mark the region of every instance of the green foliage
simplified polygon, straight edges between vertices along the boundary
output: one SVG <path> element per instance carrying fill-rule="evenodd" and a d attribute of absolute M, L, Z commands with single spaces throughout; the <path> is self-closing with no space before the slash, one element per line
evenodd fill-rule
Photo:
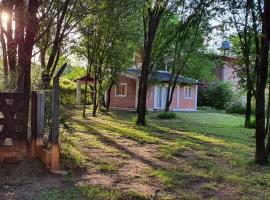
<path fill-rule="evenodd" d="M 222 83 L 213 84 L 208 87 L 208 88 L 200 90 L 198 96 L 198 105 L 201 106 L 210 106 L 217 109 L 221 109 L 224 110 L 228 104 L 229 103 L 232 101 L 233 92 L 232 91 L 230 84 L 220 82 Z"/>
<path fill-rule="evenodd" d="M 82 67 L 75 67 L 71 66 L 64 71 L 66 73 L 62 76 L 66 79 L 73 81 L 84 76 L 85 76 L 86 72 L 86 69 Z"/>
<path fill-rule="evenodd" d="M 60 79 L 60 84 L 59 82 L 60 90 L 60 101 L 61 105 L 75 105 L 76 101 L 76 83 L 68 79 L 62 78 L 64 79 Z"/>
<path fill-rule="evenodd" d="M 164 112 L 157 115 L 158 120 L 159 119 L 166 120 L 175 119 L 177 116 L 175 112 Z"/>
<path fill-rule="evenodd" d="M 206 112 L 217 113 L 224 113 L 226 112 L 222 110 L 218 110 L 212 107 L 208 106 L 200 106 L 199 105 L 198 110 Z"/>
<path fill-rule="evenodd" d="M 256 128 L 256 120 L 255 116 L 251 116 L 251 118 L 249 122 L 247 122 L 247 128 Z"/>
<path fill-rule="evenodd" d="M 236 114 L 245 114 L 246 109 L 245 108 L 240 102 L 231 102 L 227 105 L 226 110 L 227 113 Z"/>

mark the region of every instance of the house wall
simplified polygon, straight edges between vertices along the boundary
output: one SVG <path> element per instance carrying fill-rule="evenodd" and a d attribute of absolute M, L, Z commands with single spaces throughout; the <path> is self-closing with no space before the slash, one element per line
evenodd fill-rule
<path fill-rule="evenodd" d="M 192 110 L 196 110 L 197 104 L 197 92 L 196 85 L 192 85 L 192 97 L 193 98 L 189 99 L 184 98 L 184 87 L 182 84 L 179 88 L 179 106 L 178 110 L 182 111 L 183 109 L 183 111 L 188 110 L 186 111 Z"/>
<path fill-rule="evenodd" d="M 128 109 L 135 109 L 136 107 L 136 94 L 137 96 L 136 87 L 136 79 L 134 79 L 124 75 L 121 75 L 118 84 L 123 83 L 127 84 L 127 96 L 124 97 L 116 96 L 116 86 L 113 86 L 110 96 L 111 96 L 111 102 L 110 106 L 113 108 Z M 196 110 L 197 104 L 197 87 L 196 85 L 192 85 L 192 97 L 193 98 L 189 99 L 184 98 L 184 85 L 180 85 L 175 88 L 175 91 L 173 97 L 172 103 L 170 109 L 174 111 L 192 111 Z M 146 104 L 147 110 L 151 111 L 154 110 L 155 87 L 156 86 L 151 86 L 151 87 L 148 91 Z"/>
<path fill-rule="evenodd" d="M 238 84 L 239 80 L 239 76 L 238 78 L 236 72 L 235 74 L 235 69 L 227 65 L 224 65 L 223 74 L 223 80 L 226 82 L 231 82 L 233 84 Z"/>
<path fill-rule="evenodd" d="M 131 109 L 135 109 L 135 105 L 136 87 L 136 80 L 123 75 L 120 77 L 118 82 L 121 83 L 126 83 L 127 85 L 127 96 L 123 97 L 116 96 L 116 86 L 113 86 L 110 96 L 111 98 L 110 107 L 115 108 Z"/>

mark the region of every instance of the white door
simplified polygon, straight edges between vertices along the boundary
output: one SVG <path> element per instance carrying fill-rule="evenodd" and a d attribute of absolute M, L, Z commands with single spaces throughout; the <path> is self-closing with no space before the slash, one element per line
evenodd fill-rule
<path fill-rule="evenodd" d="M 165 109 L 166 103 L 166 101 L 168 89 L 167 87 L 161 87 L 157 86 L 156 89 L 156 93 L 155 98 L 156 96 L 155 104 L 155 108 L 158 109 Z"/>

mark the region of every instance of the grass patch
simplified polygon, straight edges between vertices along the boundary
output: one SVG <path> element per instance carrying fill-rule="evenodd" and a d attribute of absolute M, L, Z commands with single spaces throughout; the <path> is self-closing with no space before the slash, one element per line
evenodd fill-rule
<path fill-rule="evenodd" d="M 75 200 L 82 199 L 82 195 L 81 191 L 77 188 L 70 188 L 66 190 L 63 191 L 57 188 L 54 188 L 44 191 L 41 192 L 38 197 L 38 200 L 58 200 L 62 199 L 69 200 Z"/>
<path fill-rule="evenodd" d="M 168 198 L 176 196 L 182 199 L 191 199 L 214 198 L 221 193 L 225 199 L 228 197 L 233 197 L 237 199 L 248 197 L 254 199 L 258 198 L 262 194 L 266 197 L 270 195 L 268 190 L 270 186 L 270 168 L 257 166 L 253 163 L 255 146 L 254 129 L 250 129 L 244 128 L 244 116 L 204 111 L 195 113 L 176 113 L 177 117 L 173 120 L 161 120 L 157 118 L 158 113 L 148 113 L 148 122 L 146 126 L 137 126 L 132 121 L 134 114 L 127 112 L 114 111 L 109 113 L 104 113 L 95 118 L 90 118 L 86 120 L 76 117 L 77 130 L 83 132 L 77 134 L 78 138 L 72 145 L 74 148 L 77 141 L 84 147 L 97 149 L 101 149 L 105 155 L 114 156 L 126 155 L 129 160 L 133 158 L 133 154 L 125 155 L 124 147 L 127 149 L 144 145 L 150 149 L 152 145 L 156 150 L 153 155 L 163 162 L 167 162 L 164 166 L 157 164 L 153 160 L 154 165 L 146 160 L 144 164 L 148 165 L 149 171 L 143 174 L 145 180 L 144 185 L 149 183 L 148 177 L 153 178 L 165 188 L 161 193 L 159 197 L 163 196 Z M 121 194 L 113 190 L 89 186 L 89 196 L 101 195 L 95 199 L 102 198 L 102 192 L 110 199 L 139 199 L 140 197 L 131 197 L 134 195 Z M 93 167 L 102 172 L 117 173 L 118 169 L 122 167 L 118 163 L 110 162 L 104 157 L 102 161 L 95 159 Z M 135 152 L 138 157 L 143 157 L 143 155 L 139 155 Z"/>
<path fill-rule="evenodd" d="M 100 200 L 116 200 L 120 199 L 121 195 L 120 193 L 114 190 L 110 190 L 96 186 L 88 185 L 84 186 L 81 186 L 80 190 L 81 190 L 84 195 L 87 199 Z"/>
<path fill-rule="evenodd" d="M 115 163 L 110 163 L 106 161 L 99 161 L 96 166 L 97 169 L 103 172 L 113 172 L 117 171 L 120 167 L 119 164 Z"/>
<path fill-rule="evenodd" d="M 80 144 L 78 140 L 75 135 L 68 135 L 70 136 L 65 136 L 61 143 L 61 162 L 63 167 L 68 169 L 72 169 L 85 168 L 86 166 L 87 158 L 82 152 L 80 149 Z"/>

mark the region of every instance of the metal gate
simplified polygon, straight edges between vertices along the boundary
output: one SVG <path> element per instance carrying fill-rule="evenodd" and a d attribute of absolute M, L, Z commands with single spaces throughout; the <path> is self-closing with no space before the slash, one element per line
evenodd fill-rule
<path fill-rule="evenodd" d="M 14 146 L 14 147 L 20 144 L 26 144 L 27 140 L 27 132 L 28 112 L 28 108 L 29 100 L 28 96 L 24 94 L 14 93 L 0 93 L 0 147 L 5 146 Z"/>

